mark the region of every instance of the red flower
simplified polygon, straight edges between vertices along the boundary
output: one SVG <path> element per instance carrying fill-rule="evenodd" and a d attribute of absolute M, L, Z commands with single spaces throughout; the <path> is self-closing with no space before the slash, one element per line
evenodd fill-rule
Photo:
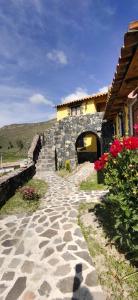
<path fill-rule="evenodd" d="M 108 153 L 104 153 L 101 157 L 100 159 L 105 165 L 108 160 Z"/>
<path fill-rule="evenodd" d="M 123 141 L 123 145 L 125 149 L 132 150 L 138 149 L 138 137 L 131 136 L 133 137 L 124 138 Z"/>
<path fill-rule="evenodd" d="M 110 152 L 113 157 L 116 157 L 118 154 L 119 153 L 122 151 L 123 147 L 123 146 L 119 140 L 117 139 L 115 139 L 110 148 Z"/>
<path fill-rule="evenodd" d="M 100 160 L 96 160 L 94 163 L 94 167 L 96 171 L 102 170 L 103 169 L 105 164 L 104 163 L 104 162 Z"/>
<path fill-rule="evenodd" d="M 138 124 L 137 122 L 134 126 L 135 133 L 138 134 Z"/>

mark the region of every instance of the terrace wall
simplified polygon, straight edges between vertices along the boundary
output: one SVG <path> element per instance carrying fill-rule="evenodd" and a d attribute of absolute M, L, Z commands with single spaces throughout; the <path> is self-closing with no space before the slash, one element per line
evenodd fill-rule
<path fill-rule="evenodd" d="M 13 196 L 17 188 L 18 188 L 24 184 L 27 181 L 32 178 L 35 173 L 35 165 L 36 164 L 32 163 L 25 168 L 19 169 L 7 175 L 1 177 L 0 180 L 0 207 L 11 197 Z"/>

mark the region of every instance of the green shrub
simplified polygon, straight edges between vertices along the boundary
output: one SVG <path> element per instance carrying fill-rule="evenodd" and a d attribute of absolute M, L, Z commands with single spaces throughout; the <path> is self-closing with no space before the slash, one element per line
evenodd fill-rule
<path fill-rule="evenodd" d="M 110 152 L 108 156 L 108 163 L 103 154 L 101 161 L 100 159 L 96 164 L 96 168 L 100 170 L 104 168 L 104 178 L 106 186 L 108 186 L 109 190 L 109 194 L 107 195 L 106 199 L 101 205 L 96 207 L 96 211 L 101 217 L 101 214 L 107 217 L 107 211 L 110 219 L 111 226 L 107 228 L 106 224 L 103 224 L 107 234 L 109 235 L 112 240 L 116 243 L 120 250 L 124 251 L 128 258 L 135 262 L 138 257 L 138 195 L 138 155 L 137 157 L 138 140 L 137 138 L 129 137 L 122 141 L 116 140 L 113 143 L 110 148 Z M 102 222 L 104 219 L 101 218 Z"/>
<path fill-rule="evenodd" d="M 115 221 L 116 235 L 114 236 L 114 240 L 118 241 L 121 248 L 130 254 L 135 254 L 137 249 L 138 227 L 138 180 L 137 176 L 138 168 L 138 159 L 136 153 L 129 150 L 126 150 L 119 154 L 116 159 L 110 160 L 107 165 L 105 173 L 105 182 L 108 187 L 110 192 L 108 196 L 108 201 L 113 204 L 114 209 L 114 213 L 113 211 Z"/>
<path fill-rule="evenodd" d="M 66 160 L 65 163 L 65 167 L 66 171 L 71 172 L 71 167 L 70 160 Z"/>

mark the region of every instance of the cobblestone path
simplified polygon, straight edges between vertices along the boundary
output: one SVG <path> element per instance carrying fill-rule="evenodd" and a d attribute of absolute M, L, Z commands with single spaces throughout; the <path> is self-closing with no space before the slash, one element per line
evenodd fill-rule
<path fill-rule="evenodd" d="M 1 281 L 0 282 L 0 300 L 14 300 L 18 299 L 23 300 L 80 300 L 105 300 L 101 287 L 97 285 L 97 277 L 93 263 L 88 251 L 86 243 L 77 224 L 77 211 L 79 203 L 85 201 L 96 200 L 97 195 L 99 196 L 103 193 L 91 193 L 79 192 L 76 183 L 74 175 L 67 180 L 62 179 L 53 172 L 47 174 L 43 173 L 36 175 L 40 178 L 45 179 L 48 183 L 49 189 L 41 203 L 41 208 L 34 213 L 22 215 L 16 215 L 0 217 L 0 235 L 1 239 L 0 254 Z M 80 180 L 80 176 L 78 176 L 78 181 Z"/>

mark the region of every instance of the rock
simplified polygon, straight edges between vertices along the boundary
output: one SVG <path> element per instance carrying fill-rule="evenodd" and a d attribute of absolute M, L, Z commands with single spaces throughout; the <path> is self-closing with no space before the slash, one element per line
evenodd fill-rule
<path fill-rule="evenodd" d="M 76 218 L 77 216 L 77 212 L 74 210 L 73 210 L 69 213 L 69 217 L 72 218 Z"/>
<path fill-rule="evenodd" d="M 63 241 L 64 240 L 66 242 L 72 241 L 72 235 L 70 231 L 66 231 L 64 235 Z"/>
<path fill-rule="evenodd" d="M 10 247 L 16 244 L 17 242 L 17 240 L 15 239 L 8 239 L 10 240 L 6 240 L 1 244 L 5 247 Z"/>
<path fill-rule="evenodd" d="M 54 249 L 52 248 L 46 248 L 46 250 L 45 250 L 43 255 L 41 259 L 42 260 L 48 257 L 53 253 L 54 253 Z"/>
<path fill-rule="evenodd" d="M 32 273 L 33 268 L 34 266 L 34 262 L 30 261 L 25 261 L 22 267 L 21 268 L 22 272 L 25 273 Z"/>
<path fill-rule="evenodd" d="M 39 236 L 50 238 L 55 237 L 53 236 L 57 235 L 57 231 L 52 229 L 49 229 L 47 230 Z"/>
<path fill-rule="evenodd" d="M 44 241 L 40 243 L 39 246 L 40 249 L 49 243 L 49 241 Z"/>
<path fill-rule="evenodd" d="M 96 271 L 94 271 L 90 272 L 87 276 L 85 281 L 86 285 L 90 286 L 88 287 L 92 286 L 96 286 L 97 284 L 97 280 L 98 280 L 97 276 Z"/>
<path fill-rule="evenodd" d="M 70 264 L 64 264 L 66 265 L 62 265 L 58 266 L 54 274 L 54 275 L 59 276 L 65 276 L 66 275 L 71 271 Z"/>
<path fill-rule="evenodd" d="M 8 271 L 10 272 L 5 272 L 2 277 L 2 280 L 10 281 L 11 280 L 14 278 L 15 273 L 11 271 L 12 272 Z"/>
<path fill-rule="evenodd" d="M 92 265 L 92 260 L 88 252 L 86 251 L 82 251 L 78 252 L 75 252 L 75 254 L 81 258 L 86 261 L 90 264 Z"/>
<path fill-rule="evenodd" d="M 23 254 L 24 252 L 24 245 L 23 241 L 22 241 L 17 249 L 15 253 L 15 255 Z"/>
<path fill-rule="evenodd" d="M 76 239 L 76 243 L 81 247 L 79 248 L 86 249 L 87 249 L 87 245 L 86 242 L 79 239 L 77 241 Z"/>
<path fill-rule="evenodd" d="M 40 217 L 40 220 L 39 218 L 38 223 L 43 223 L 46 219 L 48 217 L 44 216 L 42 217 Z"/>
<path fill-rule="evenodd" d="M 10 268 L 16 268 L 21 261 L 20 259 L 14 258 L 13 259 L 9 265 Z"/>
<path fill-rule="evenodd" d="M 76 258 L 71 254 L 69 253 L 71 252 L 66 252 L 61 256 L 63 257 L 65 261 L 75 260 Z"/>
<path fill-rule="evenodd" d="M 75 233 L 74 231 L 74 235 L 79 236 L 77 237 L 82 237 L 82 234 L 80 228 L 76 228 Z"/>
<path fill-rule="evenodd" d="M 77 246 L 75 245 L 69 245 L 68 248 L 68 250 L 73 250 L 74 251 L 78 250 Z"/>
<path fill-rule="evenodd" d="M 38 291 L 41 297 L 42 296 L 49 297 L 51 291 L 51 287 L 47 281 L 44 281 L 40 287 L 40 289 Z"/>
<path fill-rule="evenodd" d="M 62 293 L 69 293 L 73 291 L 73 292 L 77 290 L 79 288 L 80 284 L 81 284 L 79 279 L 76 277 L 66 277 L 66 278 L 59 280 L 58 284 L 57 285 L 57 286 Z"/>
<path fill-rule="evenodd" d="M 15 300 L 19 298 L 19 297 L 25 289 L 26 287 L 26 277 L 19 277 L 14 284 L 12 288 L 9 292 L 5 299 L 6 300 Z"/>
<path fill-rule="evenodd" d="M 66 244 L 67 243 L 63 243 L 61 244 L 56 246 L 56 248 L 59 252 L 62 251 Z"/>

